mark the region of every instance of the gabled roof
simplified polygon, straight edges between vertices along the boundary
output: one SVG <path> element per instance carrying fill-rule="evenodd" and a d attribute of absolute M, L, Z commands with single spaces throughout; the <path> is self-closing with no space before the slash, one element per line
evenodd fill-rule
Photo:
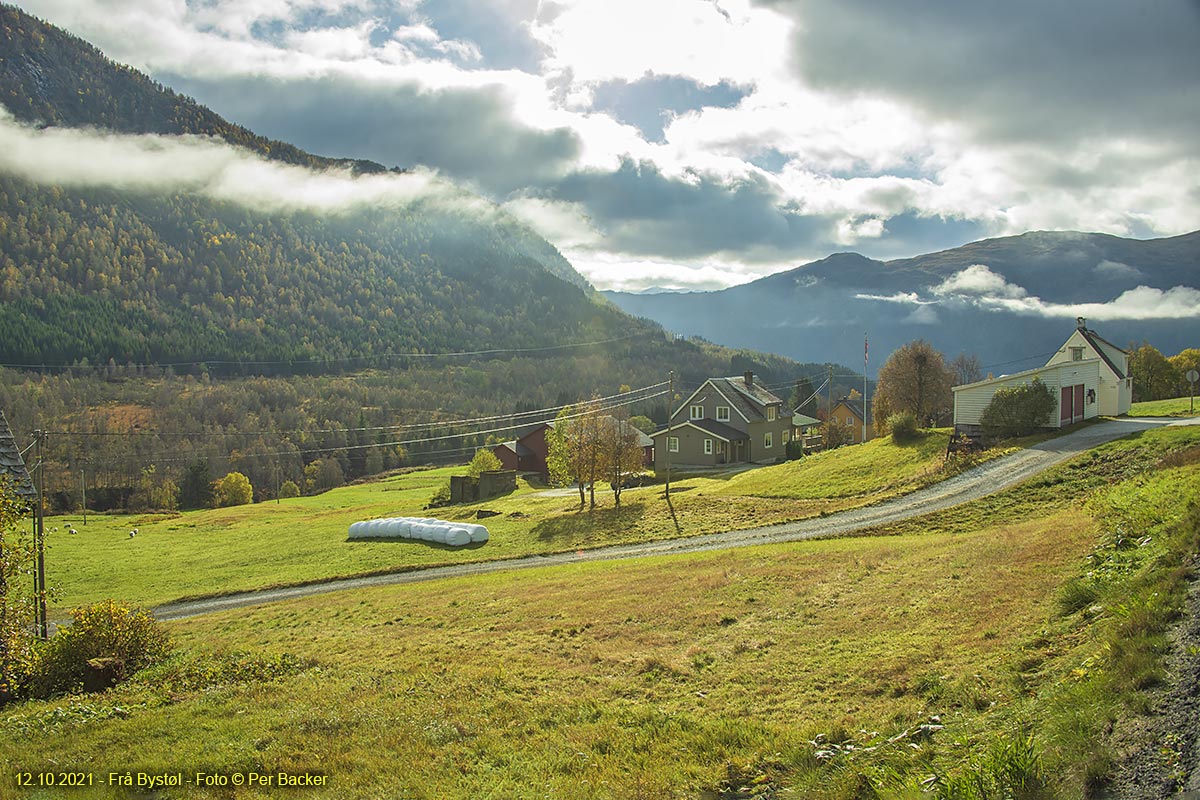
<path fill-rule="evenodd" d="M 0 476 L 9 476 L 17 495 L 28 498 L 36 495 L 33 485 L 7 420 L 2 411 L 0 411 Z"/>
<path fill-rule="evenodd" d="M 683 427 L 691 427 L 728 442 L 743 440 L 750 438 L 748 434 L 724 423 L 708 419 L 682 421 L 673 426 L 655 432 L 651 437 L 657 437 Z"/>
<path fill-rule="evenodd" d="M 780 404 L 784 401 L 752 378 L 749 386 L 746 385 L 744 376 L 717 379 L 728 385 L 736 392 L 758 406 L 763 407 L 774 404 Z"/>
<path fill-rule="evenodd" d="M 1118 380 L 1122 380 L 1126 378 L 1124 371 L 1118 368 L 1112 361 L 1101 345 L 1107 346 L 1127 355 L 1128 352 L 1106 340 L 1099 336 L 1096 332 L 1083 327 L 1078 327 L 1078 331 L 1097 353 L 1101 359 L 1109 368 L 1114 374 Z"/>
<path fill-rule="evenodd" d="M 843 397 L 837 402 L 851 411 L 860 420 L 864 420 L 869 424 L 873 423 L 870 417 L 870 410 L 865 411 L 868 416 L 864 417 L 864 409 L 861 399 L 851 399 L 848 397 Z"/>

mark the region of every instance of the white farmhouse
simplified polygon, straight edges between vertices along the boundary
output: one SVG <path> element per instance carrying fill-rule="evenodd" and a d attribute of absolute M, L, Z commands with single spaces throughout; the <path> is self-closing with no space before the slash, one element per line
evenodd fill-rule
<path fill-rule="evenodd" d="M 1128 369 L 1128 353 L 1087 328 L 1085 319 L 1079 317 L 1076 330 L 1043 367 L 953 387 L 955 431 L 974 434 L 979 432 L 980 417 L 998 389 L 1029 384 L 1037 380 L 1049 387 L 1056 398 L 1056 408 L 1045 427 L 1057 428 L 1102 415 L 1115 416 L 1127 414 L 1132 403 L 1132 383 Z"/>

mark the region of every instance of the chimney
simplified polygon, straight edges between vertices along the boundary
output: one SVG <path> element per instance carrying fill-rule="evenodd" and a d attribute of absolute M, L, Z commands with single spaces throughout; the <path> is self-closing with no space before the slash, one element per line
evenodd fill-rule
<path fill-rule="evenodd" d="M 1076 321 L 1077 323 L 1077 329 L 1082 331 L 1086 329 L 1086 319 L 1083 317 L 1077 317 Z"/>
<path fill-rule="evenodd" d="M 753 371 L 745 371 L 744 376 L 744 381 L 746 388 L 750 389 L 753 385 Z"/>

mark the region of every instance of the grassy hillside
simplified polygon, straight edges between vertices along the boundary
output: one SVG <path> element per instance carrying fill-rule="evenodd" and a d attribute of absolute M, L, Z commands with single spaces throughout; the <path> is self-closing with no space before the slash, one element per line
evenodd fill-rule
<path fill-rule="evenodd" d="M 101 695 L 20 704 L 1 720 L 0 755 L 15 770 L 41 770 L 65 764 L 105 776 L 108 770 L 323 773 L 329 783 L 310 797 L 376 797 L 381 787 L 406 797 L 637 797 L 862 796 L 967 797 L 968 784 L 1001 793 L 1023 778 L 1028 798 L 1084 797 L 1112 766 L 1111 724 L 1145 711 L 1147 691 L 1161 682 L 1162 630 L 1179 601 L 1180 559 L 1198 535 L 1185 509 L 1200 498 L 1200 430 L 1161 430 L 1109 445 L 998 497 L 994 505 L 940 512 L 935 533 L 917 524 L 907 532 L 628 562 L 591 564 L 343 593 L 201 618 L 169 626 L 184 654 L 133 683 Z M 219 797 L 228 792 L 187 787 L 171 797 Z M 71 796 L 111 796 L 108 788 L 94 787 Z M 1029 513 L 1048 492 L 1058 501 Z M 242 790 L 236 796 L 271 796 L 274 792 Z M 23 796 L 5 782 L 0 797 Z"/>
<path fill-rule="evenodd" d="M 376 482 L 340 488 L 317 496 L 172 515 L 93 515 L 85 528 L 76 515 L 52 520 L 51 581 L 61 589 L 56 602 L 63 609 L 114 595 L 151 606 L 178 599 L 367 573 L 524 556 L 708 533 L 795 520 L 874 503 L 948 475 L 959 467 L 942 465 L 947 432 L 930 433 L 920 444 L 895 446 L 888 437 L 797 461 L 730 475 L 694 477 L 672 483 L 674 514 L 665 502 L 660 485 L 625 490 L 621 509 L 613 508 L 610 492 L 600 489 L 597 510 L 579 512 L 577 496 L 548 496 L 523 482 L 516 494 L 484 502 L 423 511 L 432 496 L 461 467 L 412 472 Z M 481 509 L 496 514 L 483 520 L 492 534 L 487 545 L 458 550 L 420 543 L 347 541 L 348 524 L 361 519 L 408 515 L 474 520 Z M 132 540 L 127 533 L 136 526 L 140 534 Z M 79 535 L 64 533 L 72 523 Z"/>

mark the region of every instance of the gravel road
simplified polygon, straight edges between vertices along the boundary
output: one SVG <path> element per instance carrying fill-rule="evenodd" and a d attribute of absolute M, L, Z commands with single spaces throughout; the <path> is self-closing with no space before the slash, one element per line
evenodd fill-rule
<path fill-rule="evenodd" d="M 931 487 L 869 507 L 791 523 L 645 543 L 610 546 L 583 551 L 423 569 L 357 578 L 323 581 L 305 585 L 233 594 L 220 597 L 169 604 L 154 609 L 157 619 L 176 620 L 224 610 L 248 607 L 330 592 L 571 563 L 638 558 L 644 556 L 690 553 L 838 535 L 877 525 L 894 522 L 974 500 L 1009 487 L 1100 444 L 1135 433 L 1167 425 L 1200 424 L 1200 417 L 1180 420 L 1127 418 L 1102 422 L 981 465 Z"/>

